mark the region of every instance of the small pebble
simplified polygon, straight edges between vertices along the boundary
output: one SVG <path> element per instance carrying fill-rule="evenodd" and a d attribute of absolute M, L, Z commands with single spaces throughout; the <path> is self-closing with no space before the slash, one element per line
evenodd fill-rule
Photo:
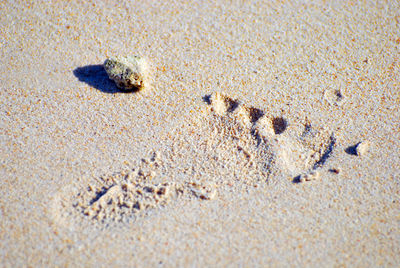
<path fill-rule="evenodd" d="M 104 63 L 104 68 L 108 75 L 110 79 L 116 83 L 117 87 L 121 89 L 126 91 L 130 91 L 139 90 L 144 87 L 146 79 L 147 71 L 147 66 L 146 61 L 142 58 L 138 56 L 129 56 L 123 57 L 120 56 L 108 58 Z"/>
<path fill-rule="evenodd" d="M 320 176 L 319 172 L 315 171 L 311 171 L 311 172 L 301 175 L 299 179 L 299 182 L 303 182 L 315 180 L 320 178 Z"/>
<path fill-rule="evenodd" d="M 370 142 L 368 141 L 365 141 L 361 142 L 357 145 L 355 149 L 356 149 L 356 154 L 359 156 L 364 156 L 368 151 L 370 146 Z"/>

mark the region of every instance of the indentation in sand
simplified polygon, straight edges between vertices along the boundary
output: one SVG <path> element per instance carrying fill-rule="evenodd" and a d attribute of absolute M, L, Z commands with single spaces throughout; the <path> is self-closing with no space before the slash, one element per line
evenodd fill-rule
<path fill-rule="evenodd" d="M 340 106 L 344 104 L 345 98 L 340 89 L 337 89 L 329 88 L 324 91 L 324 99 L 328 101 L 331 105 L 335 105 Z"/>
<path fill-rule="evenodd" d="M 314 170 L 323 166 L 326 161 L 330 156 L 335 146 L 336 141 L 333 134 L 327 129 L 313 127 L 311 123 L 301 119 L 297 119 L 293 116 L 291 121 L 280 115 L 276 116 L 270 114 L 266 111 L 258 108 L 248 106 L 221 93 L 215 93 L 208 98 L 208 102 L 211 106 L 211 115 L 214 131 L 224 139 L 226 143 L 233 143 L 238 152 L 243 153 L 248 162 L 244 162 L 245 165 L 249 165 L 256 169 L 260 170 L 267 180 L 271 174 L 283 171 L 292 176 L 296 176 L 310 170 Z"/>
<path fill-rule="evenodd" d="M 212 199 L 216 194 L 216 190 L 215 185 L 204 185 L 199 182 L 189 182 L 183 183 L 173 182 L 173 180 L 163 176 L 163 162 L 158 154 L 155 154 L 148 159 L 142 159 L 136 167 L 128 170 L 115 173 L 111 175 L 94 178 L 87 180 L 83 185 L 77 185 L 63 190 L 53 199 L 53 218 L 58 222 L 64 225 L 69 226 L 80 219 L 84 219 L 105 225 L 117 222 L 126 222 L 138 217 L 145 215 L 148 210 L 155 209 L 165 206 L 172 200 L 176 200 L 184 194 L 208 200 Z"/>
<path fill-rule="evenodd" d="M 283 133 L 286 129 L 287 125 L 287 123 L 285 119 L 281 117 L 277 117 L 272 119 L 272 123 L 275 134 L 279 134 Z"/>
<path fill-rule="evenodd" d="M 196 182 L 191 181 L 192 182 L 188 182 L 186 185 L 195 196 L 199 198 L 209 200 L 213 199 L 216 195 L 216 185 L 212 183 L 207 184 L 203 184 Z"/>
<path fill-rule="evenodd" d="M 189 122 L 185 122 L 186 126 L 177 128 L 176 133 L 170 134 L 170 149 L 162 158 L 157 153 L 147 159 L 143 159 L 132 168 L 111 175 L 77 181 L 77 186 L 62 190 L 55 198 L 53 204 L 53 217 L 62 223 L 82 219 L 103 224 L 122 222 L 145 215 L 150 210 L 166 206 L 173 200 L 178 201 L 184 195 L 206 200 L 215 198 L 219 185 L 232 185 L 237 182 L 246 185 L 253 185 L 267 182 L 275 175 L 283 173 L 292 177 L 294 182 L 316 180 L 319 176 L 317 170 L 323 166 L 334 150 L 336 141 L 332 132 L 325 128 L 316 127 L 305 119 L 299 119 L 292 115 L 273 115 L 266 110 L 246 105 L 239 101 L 220 93 L 215 93 L 203 99 L 208 103 L 204 116 L 200 113 Z"/>

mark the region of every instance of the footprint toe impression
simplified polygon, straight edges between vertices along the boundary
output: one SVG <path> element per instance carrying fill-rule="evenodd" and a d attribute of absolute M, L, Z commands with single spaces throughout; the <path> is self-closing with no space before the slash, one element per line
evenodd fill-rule
<path fill-rule="evenodd" d="M 258 171 L 257 174 L 265 177 L 266 179 L 277 172 L 285 172 L 292 176 L 296 176 L 322 167 L 330 156 L 335 146 L 335 139 L 333 134 L 327 129 L 313 127 L 309 122 L 299 119 L 294 119 L 291 124 L 284 116 L 274 116 L 261 109 L 247 106 L 238 101 L 220 93 L 213 93 L 208 100 L 211 107 L 211 115 L 214 123 L 214 127 L 222 138 L 235 144 L 234 148 L 239 148 L 241 152 L 246 152 L 249 157 L 253 162 L 252 169 Z"/>

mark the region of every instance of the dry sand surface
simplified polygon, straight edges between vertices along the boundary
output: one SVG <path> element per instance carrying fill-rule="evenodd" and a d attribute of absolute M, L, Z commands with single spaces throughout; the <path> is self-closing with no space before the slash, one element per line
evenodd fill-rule
<path fill-rule="evenodd" d="M 128 1 L 2 1 L 0 8 L 0 103 L 0 262 L 2 267 L 157 266 L 175 267 L 230 266 L 398 267 L 400 258 L 400 1 Z M 146 85 L 141 91 L 123 93 L 108 78 L 103 66 L 106 58 L 119 55 L 140 56 L 147 62 Z"/>

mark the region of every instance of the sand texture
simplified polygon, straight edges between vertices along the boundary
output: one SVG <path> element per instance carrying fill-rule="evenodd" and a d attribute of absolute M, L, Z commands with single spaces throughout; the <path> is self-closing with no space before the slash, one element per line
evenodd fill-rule
<path fill-rule="evenodd" d="M 400 1 L 223 1 L 3 1 L 0 7 L 0 103 L 0 267 L 278 267 L 399 267 L 400 260 Z M 118 57 L 142 57 L 128 67 L 110 65 L 121 88 L 142 87 L 138 90 L 123 91 L 109 78 L 103 65 L 107 58 Z"/>

